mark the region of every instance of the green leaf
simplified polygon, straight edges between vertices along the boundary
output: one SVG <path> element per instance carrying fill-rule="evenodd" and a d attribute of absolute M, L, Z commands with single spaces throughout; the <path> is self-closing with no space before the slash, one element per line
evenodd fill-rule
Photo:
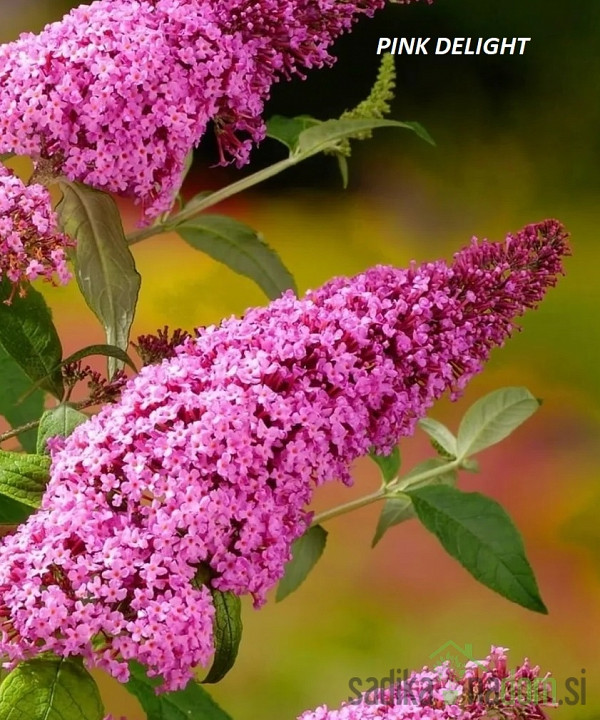
<path fill-rule="evenodd" d="M 285 569 L 285 573 L 278 585 L 276 593 L 276 602 L 281 601 L 299 587 L 320 558 L 326 545 L 327 531 L 319 525 L 312 526 L 292 544 L 292 557 Z"/>
<path fill-rule="evenodd" d="M 36 448 L 38 454 L 48 453 L 46 445 L 48 439 L 58 436 L 64 437 L 68 437 L 78 425 L 82 424 L 88 420 L 88 416 L 80 412 L 67 404 L 62 404 L 52 409 L 47 411 L 42 415 L 38 429 L 37 443 Z"/>
<path fill-rule="evenodd" d="M 309 128 L 300 133 L 296 147 L 295 154 L 305 157 L 312 155 L 327 149 L 334 149 L 335 143 L 340 140 L 351 137 L 361 132 L 381 128 L 390 127 L 408 129 L 414 132 L 422 139 L 432 144 L 436 144 L 422 126 L 415 122 L 403 122 L 391 120 L 369 118 L 371 119 L 349 119 L 329 120 Z"/>
<path fill-rule="evenodd" d="M 40 417 L 44 406 L 44 394 L 40 389 L 33 393 L 24 401 L 19 402 L 23 394 L 30 388 L 31 382 L 17 363 L 7 352 L 0 344 L 0 415 L 4 416 L 13 429 L 26 424 Z M 32 429 L 18 434 L 18 440 L 25 451 L 34 453 L 36 446 L 36 430 Z"/>
<path fill-rule="evenodd" d="M 212 666 L 202 683 L 217 683 L 228 673 L 235 663 L 242 635 L 241 602 L 240 597 L 231 592 L 223 592 L 213 589 L 212 594 L 215 609 L 214 628 L 215 654 Z"/>
<path fill-rule="evenodd" d="M 12 291 L 12 284 L 5 278 L 0 281 L 0 342 L 6 353 L 12 357 L 28 377 L 35 382 L 45 377 L 42 387 L 60 400 L 64 393 L 62 376 L 57 367 L 62 357 L 62 349 L 59 337 L 52 321 L 51 313 L 42 295 L 30 286 L 25 297 L 15 296 L 9 306 L 3 301 L 8 299 Z"/>
<path fill-rule="evenodd" d="M 276 253 L 265 243 L 260 234 L 241 222 L 225 216 L 206 214 L 177 226 L 177 231 L 188 244 L 230 267 L 234 271 L 255 281 L 270 299 L 275 299 L 288 289 L 296 290 L 293 278 Z"/>
<path fill-rule="evenodd" d="M 465 493 L 453 488 L 441 485 L 405 491 L 412 499 L 417 516 L 424 526 L 436 536 L 449 554 L 456 559 L 481 583 L 510 600 L 534 611 L 548 613 L 541 598 L 533 572 L 525 554 L 522 538 L 504 509 L 495 501 L 479 493 Z"/>
<path fill-rule="evenodd" d="M 18 665 L 6 678 L 0 686 L 0 717 L 9 720 L 102 720 L 105 713 L 96 682 L 79 661 L 64 658 L 38 657 Z"/>
<path fill-rule="evenodd" d="M 44 455 L 38 455 L 12 452 L 0 451 L 0 494 L 26 505 L 38 508 L 49 478 L 50 460 Z"/>
<path fill-rule="evenodd" d="M 467 458 L 460 463 L 460 469 L 464 469 L 464 470 L 469 472 L 476 473 L 480 472 L 480 466 L 478 461 L 474 458 Z"/>
<path fill-rule="evenodd" d="M 435 444 L 436 451 L 440 451 L 448 457 L 453 458 L 457 457 L 457 440 L 451 431 L 443 424 L 431 418 L 426 417 L 419 420 L 419 425 L 429 436 Z"/>
<path fill-rule="evenodd" d="M 189 720 L 193 718 L 197 720 L 233 720 L 230 716 L 218 706 L 207 691 L 194 681 L 190 681 L 184 690 L 156 695 L 154 689 L 161 681 L 157 678 L 148 678 L 145 669 L 136 662 L 130 662 L 131 676 L 125 687 L 138 699 L 147 716 L 147 720 Z"/>
<path fill-rule="evenodd" d="M 469 408 L 462 420 L 459 428 L 457 445 L 458 457 L 464 458 L 499 442 L 509 435 L 539 408 L 540 403 L 527 389 L 520 387 L 510 387 L 497 390 L 480 399 Z"/>
<path fill-rule="evenodd" d="M 94 344 L 81 349 L 68 356 L 60 365 L 76 362 L 86 357 L 99 355 L 111 358 L 115 358 L 128 365 L 133 371 L 137 373 L 137 368 L 130 356 L 123 350 L 119 347 L 107 344 Z"/>
<path fill-rule="evenodd" d="M 78 285 L 88 305 L 102 323 L 106 333 L 107 343 L 126 351 L 129 343 L 129 335 L 134 316 L 141 281 L 123 231 L 120 215 L 114 200 L 110 195 L 78 183 L 60 182 L 63 195 L 57 210 L 64 231 L 78 241 L 72 255 Z M 121 366 L 114 358 L 109 357 L 109 377 Z"/>
<path fill-rule="evenodd" d="M 308 115 L 303 115 L 291 118 L 279 115 L 275 115 L 268 120 L 266 126 L 267 126 L 266 135 L 282 143 L 293 153 L 298 145 L 298 140 L 301 133 L 308 128 L 323 122 Z"/>
<path fill-rule="evenodd" d="M 388 497 L 381 512 L 372 542 L 373 548 L 390 528 L 416 516 L 410 497 L 403 492 L 394 492 L 393 497 Z M 430 458 L 413 467 L 408 473 L 401 478 L 402 486 L 406 489 L 410 488 L 410 481 L 437 468 L 447 465 L 446 461 L 440 458 Z M 455 470 L 445 470 L 440 475 L 429 478 L 425 482 L 429 485 L 442 484 L 451 485 L 456 484 L 457 476 Z"/>
<path fill-rule="evenodd" d="M 401 458 L 399 448 L 397 445 L 388 456 L 383 456 L 370 451 L 369 456 L 380 468 L 383 483 L 386 485 L 397 478 L 401 465 Z"/>
<path fill-rule="evenodd" d="M 0 526 L 10 525 L 9 526 L 20 524 L 25 521 L 35 510 L 35 508 L 16 501 L 4 496 L 0 496 Z"/>
<path fill-rule="evenodd" d="M 77 362 L 82 359 L 89 356 L 100 355 L 110 358 L 115 358 L 130 366 L 137 374 L 137 369 L 133 361 L 128 354 L 116 346 L 104 344 L 94 344 L 81 349 L 71 354 L 60 363 L 59 369 L 67 364 Z M 26 397 L 34 390 L 44 382 L 45 378 L 36 383 L 24 397 Z"/>
<path fill-rule="evenodd" d="M 387 531 L 393 526 L 401 523 L 414 517 L 415 513 L 413 508 L 411 499 L 403 493 L 398 493 L 396 497 L 388 498 L 385 502 L 381 513 L 378 522 L 371 546 L 375 547 Z"/>

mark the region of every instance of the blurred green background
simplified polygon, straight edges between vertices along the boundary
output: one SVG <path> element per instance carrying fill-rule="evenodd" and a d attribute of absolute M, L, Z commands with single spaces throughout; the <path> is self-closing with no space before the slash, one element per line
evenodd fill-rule
<path fill-rule="evenodd" d="M 354 273 L 378 262 L 396 263 L 450 256 L 473 235 L 500 239 L 506 232 L 546 217 L 559 217 L 572 233 L 573 255 L 567 262 L 567 274 L 538 311 L 523 318 L 523 331 L 495 353 L 484 374 L 474 380 L 460 403 L 441 402 L 431 415 L 454 426 L 471 401 L 500 385 L 525 385 L 545 401 L 541 411 L 504 444 L 481 454 L 482 474 L 462 479 L 462 488 L 483 490 L 503 503 L 520 527 L 550 615 L 541 617 L 521 609 L 478 585 L 414 521 L 394 529 L 373 551 L 369 547 L 378 512 L 373 507 L 330 522 L 328 551 L 303 587 L 281 605 L 270 602 L 259 612 L 245 609 L 245 634 L 237 666 L 213 692 L 235 719 L 288 720 L 323 702 L 337 704 L 349 695 L 349 678 L 388 675 L 390 668 L 420 668 L 446 642 L 472 645 L 476 658 L 485 655 L 491 643 L 509 646 L 513 665 L 527 655 L 557 677 L 560 697 L 566 677 L 587 678 L 587 703 L 555 710 L 552 716 L 566 720 L 600 717 L 600 489 L 599 485 L 600 377 L 598 249 L 600 124 L 600 2 L 587 0 L 570 10 L 564 4 L 538 0 L 483 3 L 478 0 L 437 0 L 434 5 L 390 6 L 337 43 L 340 60 L 333 69 L 311 72 L 306 80 L 275 86 L 267 114 L 311 113 L 323 118 L 336 116 L 365 96 L 377 70 L 377 37 L 532 37 L 524 56 L 398 56 L 398 87 L 393 118 L 421 121 L 437 141 L 436 149 L 401 131 L 382 130 L 373 141 L 355 146 L 348 190 L 342 191 L 333 159 L 316 158 L 221 208 L 258 228 L 282 256 L 303 290 L 338 274 Z M 143 282 L 135 333 L 149 332 L 166 323 L 186 327 L 209 323 L 265 300 L 252 285 L 168 235 L 134 247 Z M 65 289 L 45 289 L 68 352 L 103 337 L 73 285 Z M 3 42 L 61 16 L 71 5 L 53 0 L 1 0 Z M 188 193 L 223 185 L 242 174 L 232 169 L 214 169 L 214 144 L 208 139 L 197 153 Z M 318 495 L 316 507 L 324 508 L 369 491 L 378 481 L 370 463 L 357 462 L 355 488 L 326 487 Z M 142 717 L 120 687 L 102 679 L 108 709 L 137 720 Z M 401 444 L 406 468 L 430 454 L 426 440 L 420 435 Z M 251 171 L 283 156 L 277 144 L 268 140 L 256 151 Z M 122 210 L 132 226 L 136 216 L 128 204 Z"/>

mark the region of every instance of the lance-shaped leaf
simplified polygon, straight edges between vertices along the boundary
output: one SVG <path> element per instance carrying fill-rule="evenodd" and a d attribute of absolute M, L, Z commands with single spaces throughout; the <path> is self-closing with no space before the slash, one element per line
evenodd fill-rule
<path fill-rule="evenodd" d="M 27 287 L 27 294 L 23 297 L 15 296 L 9 306 L 3 302 L 11 296 L 12 284 L 5 278 L 0 281 L 0 343 L 7 354 L 11 356 L 27 376 L 34 382 L 45 378 L 41 387 L 60 399 L 64 393 L 62 375 L 58 366 L 62 357 L 62 349 L 59 337 L 52 320 L 51 313 L 42 295 L 31 287 Z"/>
<path fill-rule="evenodd" d="M 71 363 L 74 363 L 87 357 L 94 356 L 104 356 L 110 358 L 116 359 L 127 365 L 137 373 L 137 369 L 131 357 L 124 351 L 118 347 L 112 345 L 102 344 L 94 344 L 76 351 L 60 362 L 59 368 Z M 30 393 L 42 385 L 47 378 L 42 378 L 31 388 L 29 392 L 26 392 L 22 399 L 28 397 Z"/>
<path fill-rule="evenodd" d="M 431 137 L 421 125 L 415 122 L 403 122 L 392 120 L 367 118 L 369 119 L 349 119 L 329 120 L 309 128 L 299 134 L 295 154 L 302 159 L 327 149 L 335 149 L 335 143 L 346 138 L 350 138 L 362 132 L 381 128 L 390 127 L 410 130 L 418 135 L 422 139 L 431 144 L 435 144 Z"/>
<path fill-rule="evenodd" d="M 50 460 L 47 456 L 12 452 L 0 451 L 0 494 L 11 499 L 32 507 L 39 507 L 49 476 Z"/>
<path fill-rule="evenodd" d="M 78 425 L 82 424 L 88 420 L 88 416 L 72 407 L 67 404 L 62 404 L 52 409 L 47 411 L 42 415 L 38 429 L 37 444 L 36 448 L 38 454 L 48 453 L 47 444 L 48 439 L 58 436 L 64 437 L 68 437 Z"/>
<path fill-rule="evenodd" d="M 540 402 L 526 388 L 516 387 L 510 387 L 497 390 L 485 396 L 472 405 L 466 413 L 461 422 L 458 433 L 457 446 L 457 453 L 459 457 L 464 458 L 501 441 L 509 435 L 539 408 Z"/>
<path fill-rule="evenodd" d="M 231 592 L 223 592 L 214 589 L 212 593 L 215 615 L 213 624 L 214 632 L 215 654 L 212 666 L 202 683 L 217 683 L 226 675 L 233 666 L 236 660 L 242 635 L 241 604 L 240 597 Z"/>
<path fill-rule="evenodd" d="M 127 690 L 137 697 L 147 716 L 147 720 L 189 720 L 193 718 L 199 720 L 232 720 L 231 716 L 221 709 L 212 698 L 208 692 L 195 681 L 190 681 L 184 690 L 156 695 L 154 688 L 160 684 L 160 678 L 148 678 L 145 669 L 139 664 L 131 661 L 130 666 L 131 674 L 130 679 L 126 685 Z"/>
<path fill-rule="evenodd" d="M 0 536 L 2 536 L 19 524 L 25 521 L 35 510 L 32 506 L 26 505 L 22 503 L 5 496 L 0 496 Z"/>
<path fill-rule="evenodd" d="M 296 150 L 299 138 L 301 133 L 308 128 L 324 122 L 308 115 L 304 115 L 293 117 L 287 117 L 279 115 L 275 115 L 268 120 L 267 124 L 266 135 L 278 141 L 283 144 L 292 152 Z"/>
<path fill-rule="evenodd" d="M 278 585 L 276 593 L 276 602 L 281 601 L 299 587 L 320 558 L 326 545 L 327 533 L 319 524 L 311 527 L 299 538 L 292 545 L 292 557 L 285 569 L 285 573 Z"/>
<path fill-rule="evenodd" d="M 293 278 L 275 251 L 266 244 L 261 235 L 247 225 L 226 216 L 206 214 L 185 222 L 175 228 L 181 237 L 194 248 L 225 264 L 234 271 L 255 281 L 270 299 L 275 299 L 288 289 L 296 290 Z"/>
<path fill-rule="evenodd" d="M 432 418 L 425 417 L 419 420 L 418 424 L 430 437 L 435 450 L 444 456 L 453 458 L 457 456 L 457 441 L 453 434 L 446 426 Z"/>
<path fill-rule="evenodd" d="M 0 344 L 0 416 L 4 416 L 12 428 L 20 427 L 40 417 L 44 406 L 44 393 L 40 388 L 21 401 L 22 397 L 31 386 L 31 381 L 18 364 L 6 351 Z M 36 428 L 19 433 L 17 437 L 24 450 L 28 452 L 34 452 L 36 448 Z"/>
<path fill-rule="evenodd" d="M 481 583 L 510 600 L 534 611 L 548 613 L 542 601 L 532 569 L 526 557 L 522 539 L 507 513 L 497 502 L 479 493 L 466 493 L 444 485 L 437 485 L 406 491 L 412 500 L 416 514 L 424 526 L 436 536 L 449 554 L 456 559 Z"/>
<path fill-rule="evenodd" d="M 386 499 L 380 516 L 372 542 L 373 548 L 390 528 L 415 517 L 415 513 L 411 498 L 403 492 L 398 492 Z M 425 482 L 432 485 L 439 484 L 454 485 L 457 480 L 457 474 L 455 470 L 448 470 L 446 461 L 441 458 L 431 458 L 418 464 L 405 475 L 401 479 L 402 486 L 408 489 L 413 478 L 416 483 L 419 476 L 439 468 L 441 473 L 428 478 Z"/>
<path fill-rule="evenodd" d="M 389 455 L 380 455 L 373 452 L 369 452 L 369 457 L 377 464 L 381 472 L 382 480 L 385 485 L 397 478 L 401 465 L 401 459 L 399 446 L 396 446 Z"/>
<path fill-rule="evenodd" d="M 104 710 L 97 685 L 92 677 L 78 660 L 42 656 L 22 663 L 9 673 L 0 686 L 0 717 L 9 720 L 103 720 Z"/>
<path fill-rule="evenodd" d="M 63 197 L 57 208 L 63 231 L 78 241 L 72 254 L 78 285 L 88 305 L 99 319 L 104 327 L 108 344 L 117 346 L 125 352 L 129 343 L 129 335 L 135 312 L 141 279 L 135 267 L 134 259 L 126 240 L 117 206 L 110 195 L 78 183 L 61 182 Z M 109 358 L 109 377 L 122 365 L 114 358 Z"/>

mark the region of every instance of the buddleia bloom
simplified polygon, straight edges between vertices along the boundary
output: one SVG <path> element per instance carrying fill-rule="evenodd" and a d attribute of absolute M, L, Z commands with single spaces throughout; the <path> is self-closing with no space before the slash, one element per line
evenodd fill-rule
<path fill-rule="evenodd" d="M 41 277 L 50 281 L 67 282 L 70 276 L 67 266 L 65 250 L 72 243 L 68 237 L 58 231 L 56 215 L 52 209 L 49 193 L 42 185 L 33 183 L 27 186 L 9 170 L 0 164 L 0 279 L 6 278 L 13 284 L 13 292 L 8 301 L 9 303 L 16 291 L 26 283 Z"/>
<path fill-rule="evenodd" d="M 392 720 L 475 720 L 482 718 L 498 717 L 504 720 L 545 720 L 547 716 L 543 709 L 557 706 L 553 694 L 555 683 L 548 673 L 540 677 L 540 666 L 531 666 L 528 658 L 512 672 L 508 669 L 506 648 L 492 646 L 490 654 L 482 660 L 468 661 L 463 670 L 453 669 L 448 661 L 434 668 L 426 667 L 413 673 L 392 687 L 375 688 L 349 702 L 343 703 L 339 709 L 329 709 L 324 705 L 315 710 L 303 713 L 297 720 L 367 720 L 385 718 Z"/>
<path fill-rule="evenodd" d="M 370 15 L 384 5 L 384 0 L 263 0 L 251 3 L 240 0 L 103 0 L 78 8 L 36 35 L 27 34 L 0 48 L 0 151 L 53 159 L 56 174 L 143 201 L 149 219 L 168 209 L 178 186 L 187 154 L 199 142 L 211 120 L 216 128 L 222 162 L 247 163 L 252 144 L 264 138 L 263 108 L 273 82 L 333 62 L 327 48 L 362 15 Z"/>
<path fill-rule="evenodd" d="M 312 520 L 308 507 L 315 487 L 335 478 L 350 483 L 349 464 L 372 449 L 385 454 L 415 427 L 415 423 L 447 389 L 455 396 L 482 366 L 493 347 L 500 346 L 513 331 L 515 317 L 538 304 L 562 271 L 561 258 L 567 252 L 566 235 L 558 221 L 548 221 L 527 227 L 502 243 L 476 242 L 455 255 L 453 263 L 438 261 L 401 269 L 379 265 L 353 278 L 337 278 L 298 300 L 290 291 L 267 306 L 203 329 L 175 348 L 175 355 L 143 368 L 124 388 L 119 402 L 105 407 L 66 439 L 51 440 L 51 479 L 40 510 L 0 547 L 0 615 L 3 619 L 0 650 L 14 661 L 41 651 L 78 654 L 122 679 L 127 678 L 126 660 L 135 658 L 163 677 L 167 690 L 185 685 L 195 664 L 208 662 L 212 648 L 212 589 L 252 595 L 257 607 L 282 574 L 293 544 Z"/>

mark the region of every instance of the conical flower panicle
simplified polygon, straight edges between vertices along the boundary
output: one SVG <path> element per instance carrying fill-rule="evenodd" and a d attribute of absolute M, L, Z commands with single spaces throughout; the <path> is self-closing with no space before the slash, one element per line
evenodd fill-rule
<path fill-rule="evenodd" d="M 262 0 L 250 3 L 243 0 L 100 0 L 80 6 L 36 35 L 29 33 L 0 48 L 0 151 L 52 160 L 56 174 L 138 200 L 144 204 L 147 221 L 170 209 L 189 151 L 198 144 L 211 120 L 215 125 L 222 164 L 234 161 L 240 166 L 248 162 L 251 147 L 266 136 L 262 113 L 273 83 L 334 62 L 328 47 L 362 15 L 371 15 L 384 5 L 384 0 Z"/>
<path fill-rule="evenodd" d="M 373 447 L 384 453 L 413 431 L 416 422 L 447 389 L 456 394 L 512 331 L 514 318 L 537 304 L 562 270 L 561 259 L 568 251 L 565 232 L 556 221 L 528 226 L 502 243 L 482 242 L 458 253 L 451 265 L 441 261 L 399 269 L 379 265 L 353 278 L 337 278 L 299 300 L 290 292 L 266 306 L 201 330 L 176 348 L 176 355 L 146 367 L 126 385 L 117 404 L 108 405 L 66 439 L 53 439 L 51 479 L 40 510 L 0 546 L 0 615 L 3 619 L 0 651 L 15 660 L 49 649 L 60 654 L 79 654 L 121 679 L 127 678 L 127 660 L 135 658 L 165 679 L 163 690 L 184 687 L 195 664 L 206 664 L 212 651 L 212 604 L 208 585 L 197 588 L 193 578 L 201 567 L 211 588 L 253 595 L 257 607 L 282 574 L 293 542 L 306 530 L 312 515 L 307 511 L 315 486 L 337 478 L 350 483 L 349 465 Z"/>

